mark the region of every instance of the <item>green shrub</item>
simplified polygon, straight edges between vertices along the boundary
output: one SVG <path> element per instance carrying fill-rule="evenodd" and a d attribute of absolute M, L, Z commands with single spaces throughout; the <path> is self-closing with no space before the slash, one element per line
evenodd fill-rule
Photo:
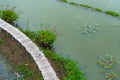
<path fill-rule="evenodd" d="M 99 8 L 98 8 L 93 9 L 99 12 L 101 12 L 103 11 Z"/>
<path fill-rule="evenodd" d="M 41 31 L 37 31 L 36 34 L 35 38 L 35 42 L 42 47 L 50 49 L 52 47 L 53 43 L 56 39 L 56 36 L 51 32 L 47 30 L 39 30 Z"/>
<path fill-rule="evenodd" d="M 16 69 L 18 70 L 16 70 L 21 76 L 22 74 L 24 78 L 28 78 L 33 76 L 33 72 L 31 71 L 30 70 L 28 66 L 25 65 L 27 64 L 21 63 L 19 64 L 18 64 Z"/>
<path fill-rule="evenodd" d="M 113 16 L 117 16 L 115 17 L 119 16 L 119 13 L 118 13 L 114 11 L 109 10 L 105 11 L 105 13 Z"/>
<path fill-rule="evenodd" d="M 38 45 L 38 46 L 43 47 L 48 49 L 52 49 L 53 43 L 56 39 L 56 36 L 51 32 L 47 30 L 40 30 L 35 32 L 33 31 L 27 30 L 23 30 L 23 29 L 18 27 L 19 31 L 20 30 L 24 33 Z"/>
<path fill-rule="evenodd" d="M 0 13 L 0 17 L 7 22 L 11 24 L 13 24 L 15 20 L 19 19 L 18 18 L 18 14 L 12 9 L 8 9 L 4 10 L 1 10 Z"/>

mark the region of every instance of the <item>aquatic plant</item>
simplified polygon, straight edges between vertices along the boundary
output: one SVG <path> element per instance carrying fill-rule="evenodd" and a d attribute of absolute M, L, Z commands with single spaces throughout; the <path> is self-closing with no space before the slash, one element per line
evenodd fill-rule
<path fill-rule="evenodd" d="M 119 75 L 115 72 L 110 72 L 105 74 L 107 75 L 105 76 L 106 80 L 113 80 L 117 78 L 118 76 Z"/>
<path fill-rule="evenodd" d="M 82 34 L 87 35 L 85 36 L 90 36 L 92 34 L 96 33 L 101 29 L 97 26 L 99 25 L 93 25 L 95 26 L 91 25 L 85 25 L 83 26 L 79 28 L 78 27 L 78 31 Z"/>
<path fill-rule="evenodd" d="M 103 11 L 99 8 L 94 8 L 95 11 L 101 12 Z"/>
<path fill-rule="evenodd" d="M 86 4 L 81 4 L 79 5 L 86 8 L 90 8 L 92 9 L 94 8 Z"/>
<path fill-rule="evenodd" d="M 80 5 L 74 2 L 69 2 L 69 4 L 76 5 Z"/>
<path fill-rule="evenodd" d="M 11 24 L 14 24 L 14 21 L 18 19 L 18 15 L 14 10 L 14 8 L 10 9 L 2 10 L 0 10 L 0 18 L 1 18 L 7 22 Z"/>
<path fill-rule="evenodd" d="M 119 13 L 116 12 L 111 10 L 107 10 L 106 12 L 105 10 L 105 13 L 116 17 L 119 16 Z"/>
<path fill-rule="evenodd" d="M 99 58 L 96 62 L 96 64 L 97 64 L 104 67 L 104 68 L 108 68 L 108 69 L 113 67 L 114 66 L 116 62 L 111 54 L 105 54 L 105 56 L 99 56 Z"/>

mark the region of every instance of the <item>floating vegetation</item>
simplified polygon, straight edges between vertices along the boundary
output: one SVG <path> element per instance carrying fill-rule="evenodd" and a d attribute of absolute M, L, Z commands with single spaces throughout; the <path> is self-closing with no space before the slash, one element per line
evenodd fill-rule
<path fill-rule="evenodd" d="M 105 56 L 99 56 L 99 58 L 96 62 L 96 64 L 97 64 L 104 67 L 105 68 L 112 68 L 115 64 L 116 62 L 111 54 L 105 54 Z"/>
<path fill-rule="evenodd" d="M 105 76 L 106 80 L 112 80 L 117 78 L 118 76 L 117 72 L 110 72 L 105 74 L 107 75 Z"/>
<path fill-rule="evenodd" d="M 99 12 L 104 12 L 99 8 L 95 8 L 95 10 Z"/>
<path fill-rule="evenodd" d="M 74 2 L 69 2 L 69 4 L 75 5 L 79 5 Z"/>
<path fill-rule="evenodd" d="M 105 80 L 116 80 L 114 79 L 118 78 L 119 73 L 120 74 L 119 70 L 115 71 L 112 69 L 114 65 L 119 64 L 120 62 L 115 60 L 114 59 L 112 55 L 110 54 L 106 54 L 103 56 L 99 56 L 99 58 L 96 62 L 96 64 L 101 65 L 99 66 L 103 66 L 104 70 L 100 70 L 99 72 L 104 73 L 105 77 Z"/>
<path fill-rule="evenodd" d="M 119 15 L 120 14 L 114 11 L 108 10 L 106 11 L 105 12 L 105 13 L 113 16 L 118 17 Z"/>
<path fill-rule="evenodd" d="M 97 24 L 95 25 L 85 25 L 79 28 L 78 27 L 78 31 L 82 34 L 87 35 L 85 36 L 89 36 L 98 32 L 100 29 Z"/>
<path fill-rule="evenodd" d="M 93 9 L 91 8 L 94 8 L 86 4 L 80 4 L 81 7 L 89 8 Z"/>
<path fill-rule="evenodd" d="M 115 17 L 119 17 L 120 15 L 120 14 L 116 12 L 111 10 L 103 11 L 99 8 L 95 8 L 87 4 L 81 4 L 73 2 L 69 2 L 66 0 L 59 0 L 57 1 L 64 2 L 71 5 L 83 7 L 87 9 L 91 9 L 90 10 L 99 12 L 110 15 Z"/>

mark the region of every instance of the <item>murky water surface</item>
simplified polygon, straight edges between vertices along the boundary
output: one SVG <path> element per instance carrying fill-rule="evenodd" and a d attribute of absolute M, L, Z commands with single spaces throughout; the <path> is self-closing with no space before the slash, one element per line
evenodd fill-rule
<path fill-rule="evenodd" d="M 6 0 L 1 0 L 1 6 L 4 5 L 4 6 L 8 4 L 11 6 L 17 6 L 16 10 L 19 12 L 24 12 L 20 14 L 20 17 L 17 23 L 22 27 L 26 28 L 27 25 L 29 29 L 34 30 L 40 29 L 42 28 L 46 28 L 53 31 L 57 32 L 57 39 L 54 45 L 56 52 L 65 57 L 68 57 L 77 61 L 78 65 L 85 74 L 88 79 L 89 80 L 105 80 L 105 74 L 99 71 L 103 68 L 97 65 L 96 64 L 96 60 L 97 60 L 99 56 L 104 56 L 102 55 L 111 53 L 116 60 L 120 60 L 120 19 L 101 13 L 82 8 L 80 7 L 72 6 L 68 4 L 62 3 L 55 0 Z M 70 0 L 68 1 L 73 1 L 82 4 L 87 4 L 97 8 L 101 8 L 103 10 L 113 10 L 119 13 L 120 13 L 120 9 L 119 4 L 120 6 L 120 0 Z M 114 67 L 109 71 L 116 71 L 120 68 L 119 64 Z M 120 80 L 119 76 L 116 80 Z M 43 24 L 43 26 L 42 27 L 39 25 Z"/>
<path fill-rule="evenodd" d="M 1 52 L 0 54 L 0 80 L 16 80 L 17 78 L 16 74 L 15 73 L 14 69 L 12 69 L 12 68 L 8 62 L 6 60 L 4 56 L 1 56 Z"/>

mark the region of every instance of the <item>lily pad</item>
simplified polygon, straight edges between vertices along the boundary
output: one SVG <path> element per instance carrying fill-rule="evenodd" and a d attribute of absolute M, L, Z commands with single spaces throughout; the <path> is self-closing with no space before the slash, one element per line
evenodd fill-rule
<path fill-rule="evenodd" d="M 96 64 L 97 64 L 104 67 L 105 68 L 112 68 L 115 64 L 116 62 L 111 54 L 106 54 L 103 56 L 99 56 L 99 58 L 96 62 Z"/>

